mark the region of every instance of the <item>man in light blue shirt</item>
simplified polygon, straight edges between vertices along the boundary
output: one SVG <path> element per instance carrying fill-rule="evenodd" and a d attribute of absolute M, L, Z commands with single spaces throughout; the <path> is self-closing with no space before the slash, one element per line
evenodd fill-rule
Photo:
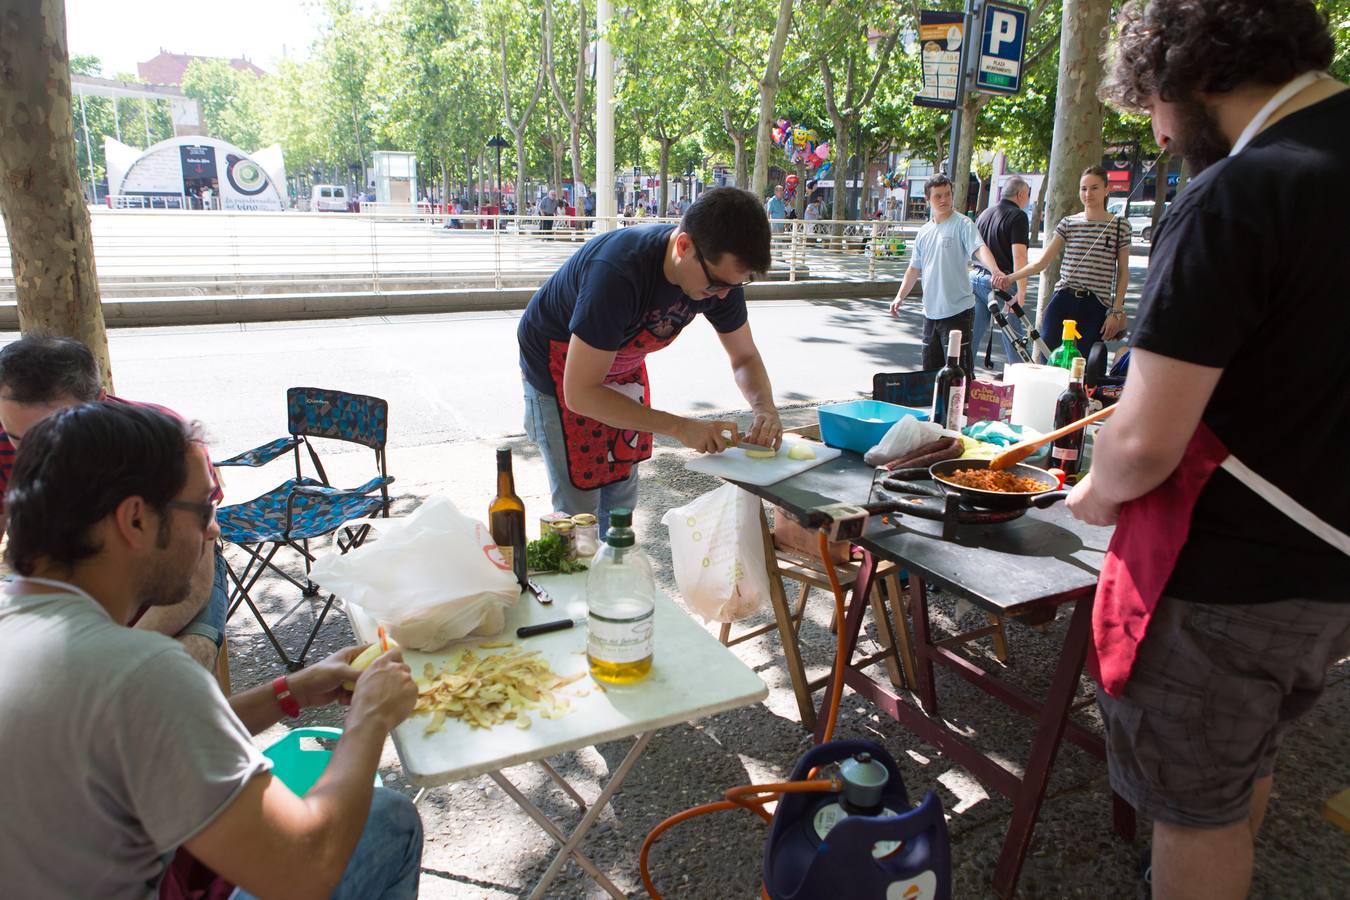
<path fill-rule="evenodd" d="M 902 303 L 917 281 L 922 278 L 922 299 L 925 318 L 923 334 L 923 369 L 939 369 L 944 366 L 949 333 L 954 330 L 961 331 L 961 365 L 969 379 L 973 371 L 971 335 L 973 329 L 975 298 L 969 279 L 969 263 L 974 256 L 995 276 L 1003 275 L 991 251 L 984 243 L 974 222 L 954 212 L 952 183 L 944 174 L 931 176 L 925 185 L 925 195 L 932 211 L 932 218 L 919 231 L 913 243 L 911 260 L 898 293 L 890 306 L 890 313 L 898 318 Z"/>
<path fill-rule="evenodd" d="M 774 187 L 773 196 L 766 201 L 766 211 L 771 223 L 772 231 L 776 233 L 784 231 L 786 225 L 780 220 L 785 220 L 789 212 L 784 198 L 784 188 L 781 184 Z"/>

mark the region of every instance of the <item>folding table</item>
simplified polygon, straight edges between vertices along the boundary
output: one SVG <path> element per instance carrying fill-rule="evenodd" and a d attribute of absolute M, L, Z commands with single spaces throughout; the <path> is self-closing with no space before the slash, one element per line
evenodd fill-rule
<path fill-rule="evenodd" d="M 432 736 L 424 734 L 428 716 L 411 717 L 394 730 L 392 738 L 410 782 L 419 787 L 418 801 L 429 788 L 487 774 L 561 847 L 529 897 L 541 898 L 570 857 L 615 899 L 627 896 L 580 850 L 581 843 L 659 729 L 762 701 L 768 689 L 756 674 L 663 593 L 657 592 L 655 618 L 655 660 L 650 675 L 633 685 L 598 688 L 587 676 L 561 691 L 571 702 L 571 711 L 549 720 L 533 712 L 529 729 L 518 729 L 511 720 L 490 729 L 473 729 L 457 719 L 447 719 L 444 728 Z M 404 652 L 405 659 L 419 678 L 428 661 L 438 670 L 452 654 L 484 641 L 513 639 L 517 627 L 571 617 L 582 622 L 578 627 L 516 641 L 515 647 L 540 653 L 560 677 L 586 671 L 585 574 L 565 576 L 540 576 L 535 579 L 556 600 L 546 607 L 527 593 L 506 613 L 506 627 L 501 637 L 459 641 L 435 653 Z M 557 754 L 635 736 L 637 740 L 590 805 L 546 759 Z M 584 816 L 570 835 L 533 803 L 502 773 L 507 767 L 534 762 L 575 802 Z M 376 626 L 369 615 L 351 603 L 347 610 L 359 640 L 375 640 Z"/>
<path fill-rule="evenodd" d="M 919 710 L 885 683 L 871 678 L 852 663 L 845 672 L 846 684 L 1013 802 L 1013 812 L 995 870 L 994 887 L 999 897 L 1012 897 L 1043 798 L 1053 762 L 1064 736 L 1102 760 L 1106 757 L 1103 738 L 1069 719 L 1090 636 L 1093 598 L 1100 567 L 1112 530 L 1078 523 L 1061 504 L 1044 511 L 1035 510 L 1007 523 L 958 526 L 954 540 L 942 540 L 942 523 L 906 516 L 892 518 L 889 525 L 874 517 L 857 545 L 864 550 L 864 561 L 853 588 L 855 597 L 867 597 L 878 560 L 891 560 L 908 570 Z M 930 629 L 927 590 L 930 584 L 969 600 L 982 610 L 1009 617 L 1071 603 L 1074 607 L 1047 699 L 1041 703 L 952 651 L 949 640 L 934 640 Z M 944 723 L 939 713 L 933 666 L 936 661 L 992 696 L 1037 721 L 1025 773 L 1020 777 L 977 749 Z M 741 486 L 796 515 L 833 502 L 860 504 L 872 499 L 873 469 L 851 452 L 833 461 L 768 487 Z M 849 660 L 853 660 L 866 604 L 852 601 L 844 624 Z M 1134 809 L 1113 794 L 1113 819 L 1116 832 L 1128 840 L 1134 836 Z M 818 741 L 825 722 L 823 700 L 816 727 Z"/>

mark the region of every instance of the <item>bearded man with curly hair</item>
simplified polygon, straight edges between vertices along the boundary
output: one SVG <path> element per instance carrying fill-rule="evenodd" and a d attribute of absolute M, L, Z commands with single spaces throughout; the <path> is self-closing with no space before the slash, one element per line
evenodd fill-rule
<path fill-rule="evenodd" d="M 1350 191 L 1350 90 L 1326 73 L 1335 55 L 1326 20 L 1311 0 L 1152 0 L 1127 4 L 1119 18 L 1102 97 L 1124 109 L 1149 114 L 1158 145 L 1185 158 L 1195 177 L 1173 203 L 1155 233 L 1126 386 L 1117 413 L 1096 439 L 1092 471 L 1073 491 L 1067 505 L 1080 520 L 1117 525 L 1096 597 L 1091 665 L 1099 678 L 1112 786 L 1154 822 L 1151 858 L 1154 898 L 1244 898 L 1251 888 L 1255 837 L 1267 808 L 1281 731 L 1315 704 L 1331 666 L 1350 652 L 1350 484 L 1326 450 L 1350 445 L 1350 357 L 1343 346 L 1350 319 L 1342 268 Z"/>

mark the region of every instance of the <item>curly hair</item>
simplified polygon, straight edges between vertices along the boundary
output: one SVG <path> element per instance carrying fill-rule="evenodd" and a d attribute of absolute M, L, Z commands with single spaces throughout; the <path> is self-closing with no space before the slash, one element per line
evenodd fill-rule
<path fill-rule="evenodd" d="M 1127 111 L 1145 111 L 1152 96 L 1171 103 L 1193 97 L 1197 92 L 1224 93 L 1244 83 L 1282 84 L 1307 71 L 1327 68 L 1334 58 L 1334 47 L 1325 16 L 1311 0 L 1131 0 L 1117 18 L 1118 36 L 1108 51 L 1108 73 L 1098 94 L 1101 99 Z"/>

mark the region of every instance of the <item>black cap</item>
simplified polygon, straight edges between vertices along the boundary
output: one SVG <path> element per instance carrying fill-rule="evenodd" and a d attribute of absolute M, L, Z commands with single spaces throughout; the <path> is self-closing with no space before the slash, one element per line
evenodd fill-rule
<path fill-rule="evenodd" d="M 632 527 L 632 510 L 627 508 L 615 508 L 610 511 L 610 527 Z"/>

